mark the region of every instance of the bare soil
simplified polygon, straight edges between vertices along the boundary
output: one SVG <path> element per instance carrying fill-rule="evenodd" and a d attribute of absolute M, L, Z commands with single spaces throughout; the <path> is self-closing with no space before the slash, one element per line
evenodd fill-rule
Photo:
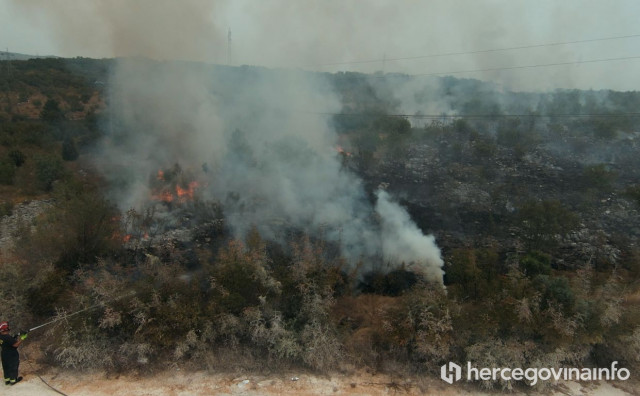
<path fill-rule="evenodd" d="M 50 370 L 39 376 L 27 370 L 24 374 L 25 379 L 17 385 L 0 388 L 0 395 L 14 395 L 18 396 L 35 395 L 47 396 L 59 394 L 46 385 L 43 381 L 67 395 L 72 396 L 166 396 L 243 395 L 399 395 L 481 395 L 506 394 L 499 392 L 491 393 L 481 392 L 475 387 L 452 386 L 442 382 L 439 378 L 393 378 L 389 376 L 368 374 L 319 376 L 292 373 L 265 376 L 253 375 L 238 376 L 230 374 L 199 372 L 169 371 L 145 377 L 123 375 L 116 377 L 109 377 L 102 373 L 90 373 L 79 374 L 68 371 L 60 371 Z M 553 390 L 542 393 L 550 396 L 607 395 L 615 396 L 638 395 L 636 388 L 629 383 L 581 383 L 572 382 L 555 385 Z M 536 392 L 516 392 L 507 394 L 518 395 L 532 395 Z"/>

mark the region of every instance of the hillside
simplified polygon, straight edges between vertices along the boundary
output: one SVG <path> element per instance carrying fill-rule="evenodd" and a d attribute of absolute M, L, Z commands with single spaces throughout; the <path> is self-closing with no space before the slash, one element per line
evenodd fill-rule
<path fill-rule="evenodd" d="M 79 58 L 0 62 L 0 96 L 0 194 L 2 222 L 1 295 L 7 306 L 3 313 L 17 330 L 58 318 L 54 325 L 32 336 L 40 365 L 52 367 L 147 375 L 171 369 L 246 372 L 308 370 L 314 373 L 355 373 L 361 370 L 388 376 L 437 378 L 443 363 L 472 361 L 483 367 L 608 367 L 613 360 L 637 374 L 640 352 L 640 215 L 640 121 L 638 92 L 560 90 L 547 93 L 510 92 L 476 80 L 351 73 L 317 73 L 136 59 L 98 60 Z M 472 388 L 529 390 L 527 381 L 480 381 Z M 65 315 L 96 305 L 81 316 Z M 552 384 L 540 382 L 535 389 L 541 391 Z"/>

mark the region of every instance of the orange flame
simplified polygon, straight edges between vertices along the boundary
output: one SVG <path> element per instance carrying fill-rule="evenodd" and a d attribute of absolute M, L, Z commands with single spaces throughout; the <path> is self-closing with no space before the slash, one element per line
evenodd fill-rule
<path fill-rule="evenodd" d="M 347 157 L 352 156 L 352 153 L 345 150 L 339 145 L 334 149 L 340 154 L 347 156 Z"/>
<path fill-rule="evenodd" d="M 128 234 L 123 237 L 123 242 L 125 243 L 129 242 L 132 236 L 131 234 Z"/>
<path fill-rule="evenodd" d="M 171 202 L 175 199 L 174 198 L 173 194 L 169 191 L 163 191 L 156 194 L 153 194 L 151 198 L 158 201 L 167 202 L 167 203 Z"/>
<path fill-rule="evenodd" d="M 154 188 L 151 195 L 152 200 L 168 203 L 176 201 L 183 203 L 194 199 L 195 190 L 199 187 L 198 182 L 194 181 L 190 182 L 185 188 L 185 184 L 177 184 L 173 187 L 174 183 L 166 183 L 169 181 L 165 178 L 165 174 L 163 170 L 157 170 L 156 179 L 161 182 L 158 188 Z"/>
<path fill-rule="evenodd" d="M 189 200 L 193 200 L 194 195 L 196 188 L 200 185 L 195 181 L 191 181 L 188 185 L 187 189 L 182 188 L 178 185 L 176 185 L 176 193 L 180 201 L 181 202 L 185 202 Z"/>

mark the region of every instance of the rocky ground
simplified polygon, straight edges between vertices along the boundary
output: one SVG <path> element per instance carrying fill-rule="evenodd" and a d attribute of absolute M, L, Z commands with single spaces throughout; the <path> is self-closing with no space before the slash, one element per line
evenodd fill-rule
<path fill-rule="evenodd" d="M 0 246 L 8 251 L 13 247 L 15 233 L 22 227 L 31 227 L 35 218 L 46 210 L 51 207 L 52 202 L 47 200 L 33 200 L 35 201 L 26 202 L 16 205 L 12 210 L 11 215 L 2 217 L 0 220 Z"/>

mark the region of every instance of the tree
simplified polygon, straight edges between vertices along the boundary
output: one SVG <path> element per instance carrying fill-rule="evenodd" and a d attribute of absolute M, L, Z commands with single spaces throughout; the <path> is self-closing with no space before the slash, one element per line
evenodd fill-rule
<path fill-rule="evenodd" d="M 8 161 L 0 161 L 0 184 L 6 185 L 10 185 L 14 183 L 15 167 L 13 164 Z"/>
<path fill-rule="evenodd" d="M 68 161 L 75 161 L 79 156 L 79 154 L 74 141 L 71 137 L 66 137 L 63 142 L 62 147 L 62 156 L 63 160 Z"/>
<path fill-rule="evenodd" d="M 55 100 L 51 99 L 48 99 L 43 108 L 40 114 L 40 118 L 44 121 L 51 122 L 58 122 L 64 120 L 64 114 L 59 107 L 59 103 Z"/>
<path fill-rule="evenodd" d="M 118 234 L 118 223 L 113 220 L 117 215 L 117 210 L 96 191 L 86 190 L 88 188 L 67 182 L 62 184 L 60 188 L 56 188 L 57 199 L 60 204 L 60 216 L 61 222 L 59 226 L 60 233 L 64 233 L 62 253 L 57 263 L 58 267 L 72 271 L 83 265 L 94 263 L 98 257 L 103 257 L 114 250 L 119 242 L 112 237 Z"/>
<path fill-rule="evenodd" d="M 54 203 L 43 216 L 37 219 L 34 231 L 26 230 L 18 240 L 18 249 L 25 258 L 32 262 L 47 260 L 55 264 L 56 268 L 68 274 L 83 266 L 95 263 L 98 258 L 107 256 L 117 248 L 122 241 L 117 237 L 120 233 L 118 214 L 114 206 L 104 199 L 96 188 L 68 178 L 56 184 L 53 193 Z"/>
<path fill-rule="evenodd" d="M 19 150 L 12 150 L 8 155 L 12 163 L 17 167 L 19 167 L 23 165 L 25 161 L 25 156 L 23 152 Z"/>

